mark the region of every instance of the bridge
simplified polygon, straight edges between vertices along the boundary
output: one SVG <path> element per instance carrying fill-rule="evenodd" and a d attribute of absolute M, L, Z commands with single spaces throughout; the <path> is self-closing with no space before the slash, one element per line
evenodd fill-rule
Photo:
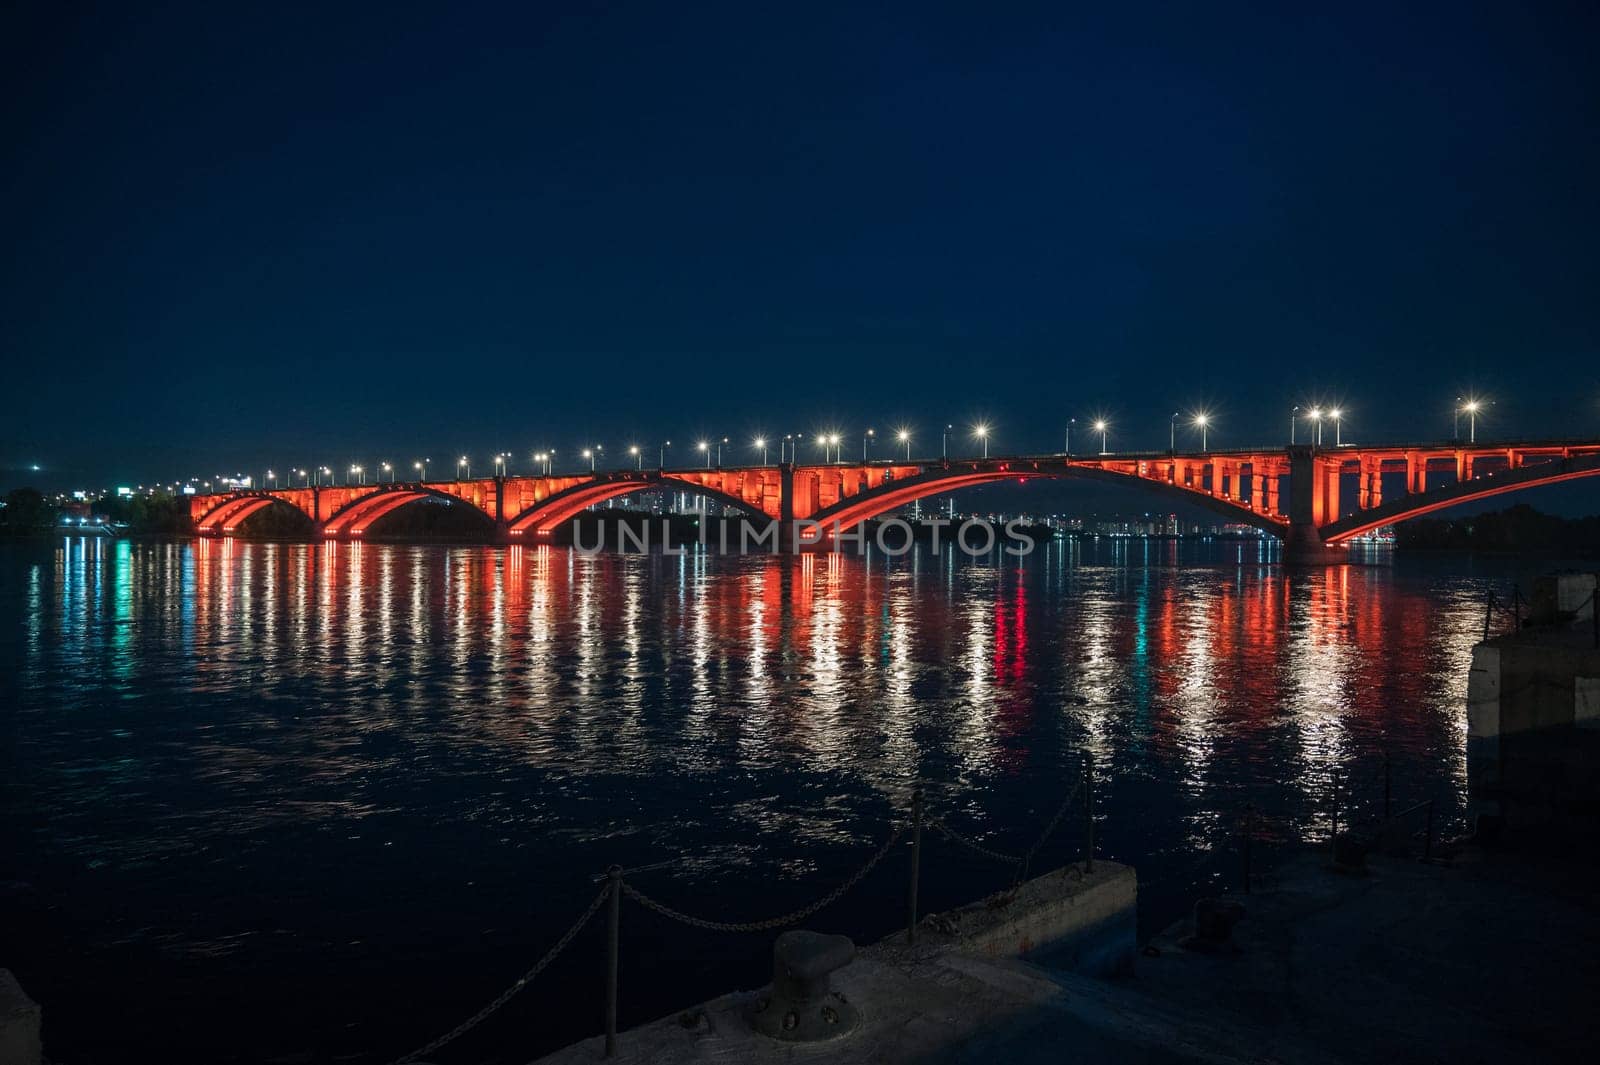
<path fill-rule="evenodd" d="M 987 458 L 618 470 L 565 474 L 232 491 L 192 496 L 190 513 L 201 536 L 229 536 L 252 514 L 271 506 L 290 507 L 305 515 L 324 539 L 361 539 L 386 514 L 428 498 L 464 503 L 483 513 L 503 543 L 547 541 L 560 525 L 599 502 L 651 489 L 688 492 L 761 521 L 817 523 L 824 537 L 898 510 L 921 498 L 984 484 L 1045 478 L 1078 478 L 1138 486 L 1168 501 L 1193 504 L 1282 538 L 1290 552 L 1303 555 L 1330 554 L 1369 530 L 1472 500 L 1600 474 L 1600 441 L 1536 441 L 1487 444 L 1417 444 L 1166 452 L 1037 455 Z M 1385 477 L 1403 485 L 1401 492 L 1386 492 Z"/>

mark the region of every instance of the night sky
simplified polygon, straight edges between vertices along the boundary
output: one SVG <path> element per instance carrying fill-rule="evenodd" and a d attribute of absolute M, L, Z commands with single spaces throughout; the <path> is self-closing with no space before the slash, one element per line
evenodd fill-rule
<path fill-rule="evenodd" d="M 1204 407 L 1215 417 L 1212 447 L 1283 442 L 1294 403 L 1342 402 L 1351 440 L 1446 438 L 1456 395 L 1473 390 L 1495 401 L 1482 435 L 1600 435 L 1600 62 L 1600 6 L 1574 5 L 1338 5 L 1313 16 L 1280 5 L 914 5 L 898 10 L 759 5 L 191 5 L 12 3 L 0 18 L 5 253 L 0 299 L 5 388 L 0 481 L 64 488 L 287 466 L 452 456 L 639 444 L 712 437 L 912 426 L 930 454 L 944 422 L 992 421 L 995 452 L 1058 450 L 1065 418 L 1110 415 L 1113 448 L 1166 447 L 1169 414 Z"/>

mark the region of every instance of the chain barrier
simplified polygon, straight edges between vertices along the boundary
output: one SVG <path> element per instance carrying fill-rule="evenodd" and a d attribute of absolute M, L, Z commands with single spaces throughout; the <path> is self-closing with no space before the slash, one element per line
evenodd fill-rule
<path fill-rule="evenodd" d="M 530 969 L 481 1009 L 445 1034 L 393 1061 L 390 1065 L 406 1065 L 445 1046 L 472 1029 L 500 1009 L 541 973 L 575 938 L 594 916 L 610 894 L 611 888 L 608 884 L 597 895 L 582 914 L 545 955 Z"/>
<path fill-rule="evenodd" d="M 964 836 L 952 829 L 939 818 L 930 818 L 924 823 L 950 841 L 981 856 L 998 862 L 1015 865 L 1021 864 L 1024 858 L 1007 854 L 991 849 Z"/>
<path fill-rule="evenodd" d="M 886 840 L 863 866 L 830 892 L 813 903 L 784 915 L 763 920 L 747 922 L 720 922 L 694 916 L 675 909 L 641 892 L 627 882 L 622 883 L 624 894 L 660 915 L 690 926 L 711 931 L 748 933 L 778 929 L 798 922 L 836 901 L 856 885 L 877 866 L 903 834 L 905 825 L 896 822 Z"/>
<path fill-rule="evenodd" d="M 1020 884 L 1026 879 L 1031 863 L 1083 790 L 1085 781 L 1081 778 L 1078 783 L 1068 794 L 1047 823 L 1036 841 L 1023 855 L 1014 880 L 1014 886 Z"/>

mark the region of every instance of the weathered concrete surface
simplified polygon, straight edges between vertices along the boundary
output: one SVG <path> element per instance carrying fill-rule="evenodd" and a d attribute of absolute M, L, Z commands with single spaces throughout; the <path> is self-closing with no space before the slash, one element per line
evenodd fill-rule
<path fill-rule="evenodd" d="M 1600 655 L 1590 623 L 1574 626 L 1532 627 L 1477 644 L 1468 681 L 1468 756 L 1469 812 L 1481 831 L 1561 830 L 1594 836 L 1600 801 Z"/>
<path fill-rule="evenodd" d="M 41 1023 L 41 1009 L 25 993 L 13 974 L 8 969 L 0 969 L 0 1065 L 39 1065 L 42 1055 L 40 1031 Z"/>
<path fill-rule="evenodd" d="M 1063 972 L 1017 959 L 980 957 L 934 939 L 908 950 L 898 938 L 880 943 L 834 975 L 834 984 L 864 1011 L 862 1027 L 846 1038 L 814 1046 L 783 1045 L 751 1033 L 742 1016 L 751 995 L 730 994 L 684 1016 L 665 1019 L 621 1035 L 617 1062 L 799 1062 L 1039 1065 L 1067 1060 L 1112 1063 L 1261 1063 L 1526 1062 L 1588 1060 L 1598 1037 L 1591 987 L 1600 986 L 1600 967 L 1590 945 L 1600 941 L 1600 908 L 1591 871 L 1532 865 L 1520 859 L 1465 852 L 1451 868 L 1374 856 L 1367 876 L 1330 873 L 1321 854 L 1293 864 L 1254 895 L 1238 897 L 1247 914 L 1234 931 L 1235 949 L 1201 955 L 1176 946 L 1189 930 L 1178 925 L 1152 943 L 1159 954 L 1140 957 L 1136 975 L 1116 981 Z M 561 1065 L 602 1061 L 598 1038 L 543 1059 Z"/>

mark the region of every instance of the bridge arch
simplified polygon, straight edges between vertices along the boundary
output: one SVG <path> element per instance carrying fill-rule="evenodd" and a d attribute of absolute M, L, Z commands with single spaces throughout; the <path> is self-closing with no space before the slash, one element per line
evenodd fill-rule
<path fill-rule="evenodd" d="M 330 515 L 322 525 L 322 534 L 326 537 L 359 537 L 364 535 L 376 521 L 405 506 L 430 499 L 452 504 L 460 504 L 480 515 L 492 526 L 495 520 L 493 516 L 469 500 L 459 495 L 437 490 L 426 485 L 415 483 L 395 483 L 353 499 Z"/>
<path fill-rule="evenodd" d="M 666 488 L 691 492 L 740 511 L 762 521 L 774 518 L 747 501 L 727 492 L 686 479 L 658 473 L 647 473 L 640 475 L 623 475 L 576 484 L 531 504 L 508 521 L 508 532 L 513 538 L 547 537 L 559 526 L 589 507 L 613 498 L 655 488 Z"/>
<path fill-rule="evenodd" d="M 1078 478 L 1141 488 L 1170 500 L 1207 509 L 1232 520 L 1281 536 L 1287 532 L 1287 522 L 1283 518 L 1258 511 L 1237 500 L 1201 489 L 1161 481 L 1135 473 L 1076 464 L 1067 459 L 1056 463 L 1008 463 L 997 466 L 986 465 L 935 467 L 913 477 L 886 482 L 880 487 L 848 497 L 812 515 L 812 519 L 827 528 L 848 528 L 904 506 L 918 499 L 979 485 L 1039 478 L 1060 479 Z"/>
<path fill-rule="evenodd" d="M 256 513 L 273 505 L 281 506 L 298 514 L 310 521 L 313 516 L 289 500 L 267 492 L 252 492 L 234 495 L 223 499 L 194 519 L 196 528 L 200 533 L 210 535 L 229 535 L 241 525 L 243 521 Z"/>
<path fill-rule="evenodd" d="M 1558 459 L 1486 473 L 1480 476 L 1421 492 L 1400 496 L 1374 507 L 1360 511 L 1325 525 L 1319 530 L 1325 544 L 1339 544 L 1384 525 L 1393 524 L 1468 502 L 1531 488 L 1600 475 L 1600 455 Z"/>

